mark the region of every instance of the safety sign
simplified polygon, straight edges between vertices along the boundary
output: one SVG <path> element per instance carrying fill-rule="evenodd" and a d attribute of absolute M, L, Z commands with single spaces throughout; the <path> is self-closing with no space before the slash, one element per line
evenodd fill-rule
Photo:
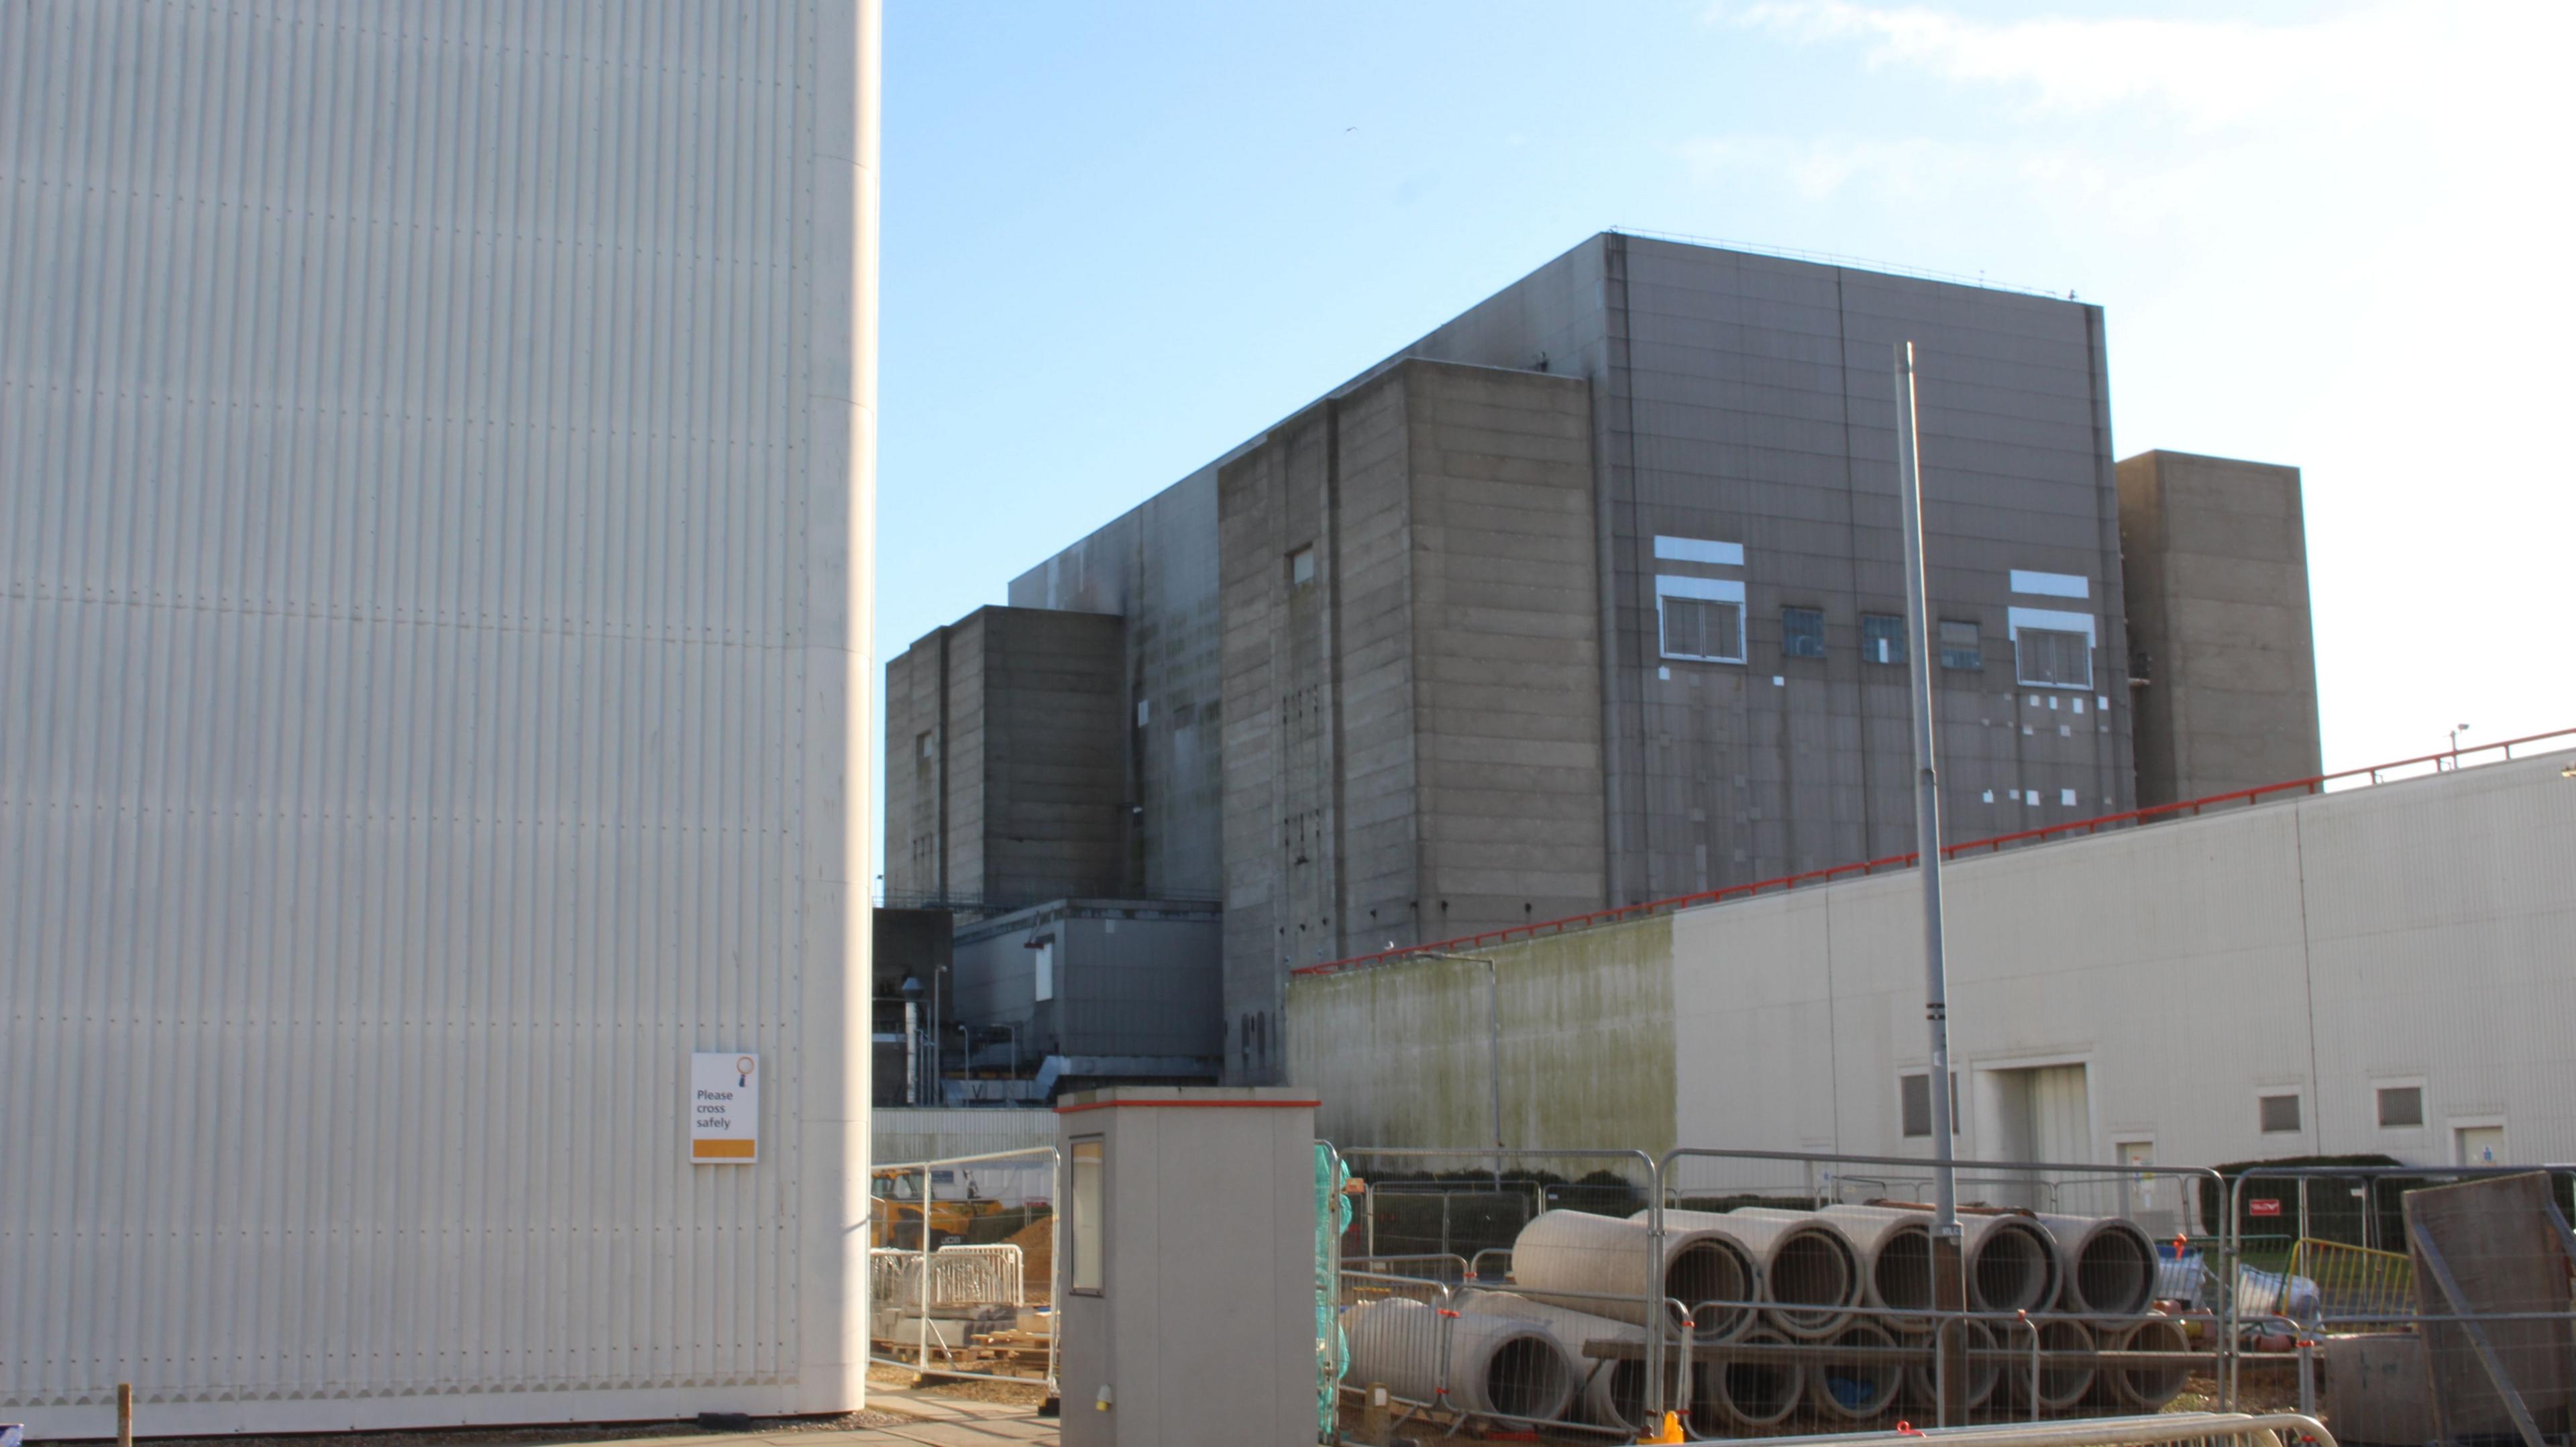
<path fill-rule="evenodd" d="M 742 1052 L 693 1052 L 688 1112 L 692 1161 L 702 1164 L 747 1164 L 757 1161 L 758 1104 L 760 1085 L 758 1056 Z"/>

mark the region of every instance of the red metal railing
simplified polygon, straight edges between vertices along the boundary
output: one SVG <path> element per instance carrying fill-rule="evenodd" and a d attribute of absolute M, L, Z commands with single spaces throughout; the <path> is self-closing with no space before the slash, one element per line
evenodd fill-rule
<path fill-rule="evenodd" d="M 2495 751 L 2510 760 L 2514 749 L 2553 739 L 2576 745 L 2576 727 L 2182 801 L 1946 845 L 1941 852 L 1945 861 L 1967 854 L 1996 853 L 2009 846 L 2040 842 L 2188 814 L 2195 816 L 2214 806 L 2255 804 L 2283 794 L 2315 795 L 2338 783 L 2379 784 L 2398 770 L 2459 768 L 2461 759 Z M 1915 866 L 1917 853 L 1908 853 L 1607 909 L 1299 967 L 1290 972 L 1297 977 L 1333 973 L 1420 956 L 1513 942 L 1709 904 Z"/>

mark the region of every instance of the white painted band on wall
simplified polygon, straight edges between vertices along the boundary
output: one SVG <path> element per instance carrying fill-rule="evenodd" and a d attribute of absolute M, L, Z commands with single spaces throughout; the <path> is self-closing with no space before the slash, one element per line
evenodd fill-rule
<path fill-rule="evenodd" d="M 2014 606 L 2008 609 L 2008 636 L 2016 639 L 2023 628 L 2056 632 L 2081 632 L 2091 644 L 2099 645 L 2095 618 L 2092 614 Z"/>
<path fill-rule="evenodd" d="M 2010 572 L 2011 592 L 2082 599 L 2090 597 L 2090 581 L 2084 576 L 2015 569 Z"/>
<path fill-rule="evenodd" d="M 1741 603 L 1745 601 L 1745 584 L 1740 580 L 1714 579 L 1659 574 L 1656 578 L 1656 590 L 1658 595 Z"/>
<path fill-rule="evenodd" d="M 1740 567 L 1744 565 L 1744 549 L 1740 543 L 1657 534 L 1654 539 L 1654 556 L 1658 559 Z"/>

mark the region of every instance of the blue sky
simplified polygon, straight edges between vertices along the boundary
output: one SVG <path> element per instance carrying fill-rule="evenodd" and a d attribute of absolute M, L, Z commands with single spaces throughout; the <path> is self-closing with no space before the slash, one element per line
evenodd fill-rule
<path fill-rule="evenodd" d="M 2476 740 L 2576 725 L 2567 604 L 2552 586 L 2576 567 L 2567 423 L 2576 394 L 2576 312 L 2565 278 L 2569 125 L 2558 63 L 2576 48 L 2576 4 L 1903 5 L 1787 0 L 1776 3 L 956 4 L 888 4 L 877 657 L 1003 594 L 1007 579 L 1595 230 L 1614 225 L 1862 258 L 2081 295 L 2106 306 L 2117 455 L 2165 446 L 2304 467 L 2327 763 L 2330 769 L 2431 751 L 2463 720 Z"/>

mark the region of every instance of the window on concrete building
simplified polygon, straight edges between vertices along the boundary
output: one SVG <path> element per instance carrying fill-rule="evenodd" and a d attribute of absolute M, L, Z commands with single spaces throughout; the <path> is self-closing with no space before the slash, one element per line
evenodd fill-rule
<path fill-rule="evenodd" d="M 928 760 L 934 757 L 935 747 L 932 733 L 924 731 L 917 735 L 917 745 L 918 757 L 923 760 Z"/>
<path fill-rule="evenodd" d="M 1313 545 L 1309 544 L 1290 553 L 1287 560 L 1289 585 L 1293 589 L 1310 585 L 1315 581 L 1316 571 L 1315 553 Z"/>
<path fill-rule="evenodd" d="M 1903 664 L 1908 660 L 1905 620 L 1901 615 L 1863 614 L 1861 620 L 1862 653 L 1865 661 L 1878 664 Z"/>
<path fill-rule="evenodd" d="M 1943 621 L 1938 624 L 1941 666 L 1946 669 L 1967 670 L 1981 670 L 1984 662 L 1978 624 L 1973 622 Z"/>
<path fill-rule="evenodd" d="M 2092 686 L 2091 641 L 2085 634 L 2022 627 L 2015 637 L 2018 680 L 2027 685 L 2088 689 Z"/>
<path fill-rule="evenodd" d="M 1908 1138 L 1929 1138 L 1932 1134 L 1932 1107 L 1929 1072 L 1902 1075 L 1900 1079 L 1902 1134 Z M 1952 1136 L 1959 1135 L 1957 1076 L 1953 1071 L 1950 1076 L 1952 1111 Z"/>
<path fill-rule="evenodd" d="M 1658 596 L 1661 655 L 1668 658 L 1735 663 L 1745 662 L 1742 603 L 1667 594 Z"/>
<path fill-rule="evenodd" d="M 2422 1087 L 2413 1085 L 2379 1087 L 2376 1092 L 2378 1125 L 2383 1129 L 2416 1128 L 2423 1124 Z"/>
<path fill-rule="evenodd" d="M 1783 657 L 1822 659 L 1825 655 L 1824 631 L 1821 610 L 1788 606 L 1781 611 Z"/>
<path fill-rule="evenodd" d="M 2300 1095 L 2292 1094 L 2265 1095 L 2258 1098 L 2259 1129 L 2263 1134 L 2294 1133 L 2302 1130 Z"/>

